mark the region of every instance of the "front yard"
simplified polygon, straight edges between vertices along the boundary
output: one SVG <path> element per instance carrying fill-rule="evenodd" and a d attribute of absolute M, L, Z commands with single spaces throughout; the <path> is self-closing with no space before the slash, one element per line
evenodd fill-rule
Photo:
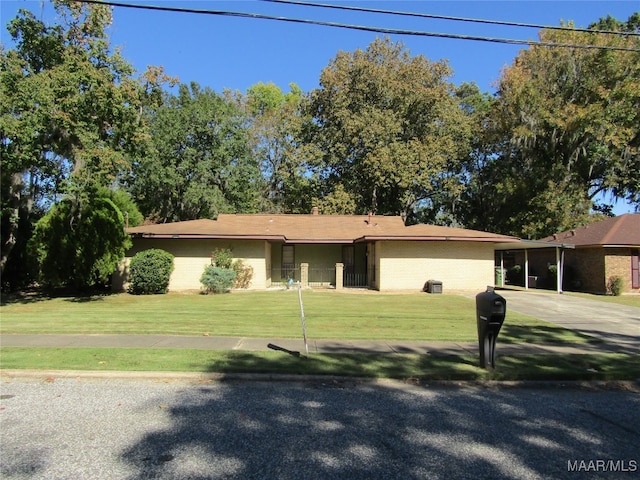
<path fill-rule="evenodd" d="M 177 294 L 138 296 L 123 294 L 87 297 L 49 298 L 38 296 L 24 296 L 4 299 L 0 308 L 2 333 L 79 334 L 153 334 L 299 338 L 301 334 L 300 312 L 297 290 L 264 292 L 237 292 L 221 295 Z M 396 294 L 383 294 L 368 292 L 358 294 L 329 291 L 305 290 L 302 294 L 308 337 L 319 339 L 477 341 L 475 301 L 462 295 Z M 500 336 L 501 342 L 585 342 L 590 338 L 566 329 L 507 309 L 505 324 Z"/>

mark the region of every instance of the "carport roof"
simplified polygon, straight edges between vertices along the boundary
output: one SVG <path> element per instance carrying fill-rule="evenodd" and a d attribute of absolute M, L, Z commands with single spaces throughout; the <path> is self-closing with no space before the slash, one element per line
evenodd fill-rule
<path fill-rule="evenodd" d="M 401 216 L 355 215 L 283 214 L 220 214 L 216 220 L 204 219 L 134 227 L 126 229 L 131 235 L 147 238 L 190 238 L 213 239 L 257 239 L 293 243 L 349 243 L 380 240 L 431 241 L 440 240 L 498 242 L 518 242 L 518 238 L 472 230 L 430 225 L 421 225 L 405 226 Z"/>

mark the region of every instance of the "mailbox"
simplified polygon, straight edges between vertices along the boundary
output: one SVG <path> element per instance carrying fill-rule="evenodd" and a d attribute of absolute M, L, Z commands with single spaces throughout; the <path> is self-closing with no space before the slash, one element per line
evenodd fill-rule
<path fill-rule="evenodd" d="M 495 369 L 495 346 L 497 337 L 505 318 L 506 310 L 506 300 L 501 296 L 496 293 L 492 287 L 487 287 L 486 291 L 481 293 L 476 296 L 476 307 L 477 325 L 480 359 L 480 366 L 484 368 L 490 367 Z"/>

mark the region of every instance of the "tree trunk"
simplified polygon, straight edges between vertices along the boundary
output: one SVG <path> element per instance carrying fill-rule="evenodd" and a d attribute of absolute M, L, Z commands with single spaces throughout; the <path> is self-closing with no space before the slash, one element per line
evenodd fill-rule
<path fill-rule="evenodd" d="M 17 233 L 19 226 L 19 222 L 21 199 L 21 193 L 23 188 L 22 173 L 14 173 L 11 178 L 11 185 L 9 191 L 9 197 L 8 202 L 10 213 L 7 235 L 7 237 L 2 246 L 0 262 L 0 275 L 2 275 L 12 250 L 17 241 Z"/>

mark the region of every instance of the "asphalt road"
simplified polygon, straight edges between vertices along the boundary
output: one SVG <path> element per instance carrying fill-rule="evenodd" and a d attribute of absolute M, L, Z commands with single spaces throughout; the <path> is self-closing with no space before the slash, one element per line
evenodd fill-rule
<path fill-rule="evenodd" d="M 0 472 L 1 479 L 271 479 L 556 479 L 637 478 L 640 474 L 640 394 L 629 391 L 592 390 L 563 387 L 531 388 L 456 386 L 415 386 L 396 383 L 364 383 L 311 380 L 306 382 L 212 381 L 70 378 L 4 378 L 0 390 L 1 447 Z"/>

